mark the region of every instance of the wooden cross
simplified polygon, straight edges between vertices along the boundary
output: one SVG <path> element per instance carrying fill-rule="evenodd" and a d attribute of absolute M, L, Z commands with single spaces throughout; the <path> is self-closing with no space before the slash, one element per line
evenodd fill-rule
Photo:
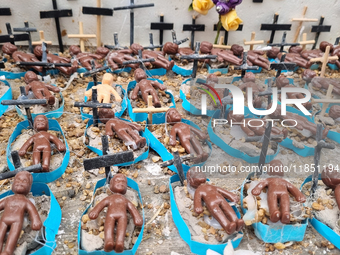
<path fill-rule="evenodd" d="M 148 121 L 151 125 L 152 123 L 152 117 L 153 113 L 167 112 L 166 111 L 170 108 L 164 107 L 160 108 L 156 108 L 154 107 L 152 101 L 153 103 L 153 98 L 150 94 L 148 97 L 148 99 L 147 108 L 137 108 L 133 109 L 133 113 L 148 113 Z"/>
<path fill-rule="evenodd" d="M 32 44 L 33 46 L 38 45 L 42 45 L 43 42 L 48 45 L 52 45 L 52 41 L 46 41 L 44 35 L 44 31 L 42 30 L 40 30 L 39 33 L 40 40 L 38 41 L 33 41 Z"/>
<path fill-rule="evenodd" d="M 134 0 L 130 0 L 130 4 L 129 6 L 117 7 L 116 7 L 112 10 L 116 11 L 121 10 L 130 10 L 130 44 L 131 46 L 134 42 L 134 9 L 140 8 L 153 7 L 154 7 L 154 5 L 153 3 L 149 4 L 142 4 L 138 5 L 134 4 Z"/>
<path fill-rule="evenodd" d="M 255 32 L 252 32 L 251 35 L 251 40 L 249 41 L 244 40 L 244 45 L 250 45 L 250 50 L 253 50 L 254 46 L 255 45 L 260 44 L 264 44 L 264 40 L 261 40 L 255 41 Z"/>
<path fill-rule="evenodd" d="M 259 66 L 249 66 L 247 63 L 247 52 L 243 52 L 243 58 L 242 65 L 238 66 L 233 66 L 233 69 L 236 70 L 241 70 L 241 78 L 243 78 L 247 70 L 258 70 L 259 68 Z"/>
<path fill-rule="evenodd" d="M 222 27 L 221 27 L 220 31 L 225 31 L 225 34 L 223 38 L 224 38 L 224 45 L 227 45 L 228 43 L 229 32 Z M 237 29 L 236 31 L 242 31 L 243 29 L 243 24 L 240 24 Z M 216 24 L 214 24 L 214 31 L 217 31 L 218 29 L 218 25 Z"/>
<path fill-rule="evenodd" d="M 318 58 L 314 58 L 310 59 L 310 62 L 321 62 L 322 64 L 321 72 L 320 77 L 324 77 L 325 72 L 327 63 L 331 60 L 338 60 L 338 56 L 329 56 L 330 48 L 330 46 L 327 46 L 325 52 L 323 56 Z"/>
<path fill-rule="evenodd" d="M 293 18 L 292 21 L 294 22 L 298 22 L 298 26 L 294 36 L 293 42 L 297 42 L 299 35 L 304 21 L 305 22 L 317 22 L 318 20 L 319 19 L 315 19 L 305 18 L 305 15 L 308 7 L 306 5 L 303 10 L 302 17 L 303 18 Z"/>
<path fill-rule="evenodd" d="M 171 33 L 172 33 L 172 37 L 173 43 L 177 44 L 178 45 L 179 45 L 189 40 L 189 38 L 186 38 L 179 41 L 177 39 L 175 30 L 172 30 Z"/>
<path fill-rule="evenodd" d="M 116 31 L 114 34 L 114 43 L 115 45 L 113 46 L 109 45 L 105 45 L 103 46 L 109 49 L 119 50 L 122 49 L 126 49 L 129 47 L 120 46 L 119 43 L 118 34 Z"/>
<path fill-rule="evenodd" d="M 290 31 L 291 29 L 291 24 L 277 24 L 279 15 L 278 13 L 275 13 L 274 16 L 273 24 L 261 24 L 261 29 L 259 30 L 271 31 L 271 34 L 270 38 L 269 43 L 273 43 L 274 38 L 276 30 L 277 31 Z"/>
<path fill-rule="evenodd" d="M 198 31 L 205 31 L 205 25 L 203 24 L 196 24 L 196 16 L 192 16 L 192 24 L 184 24 L 183 27 L 183 31 L 191 31 L 191 49 L 194 49 L 195 32 Z"/>
<path fill-rule="evenodd" d="M 82 9 L 82 13 L 84 14 L 93 15 L 97 15 L 97 31 L 96 35 L 97 41 L 97 47 L 100 47 L 101 45 L 101 16 L 113 16 L 113 9 L 111 8 L 101 8 L 101 0 L 97 0 L 97 7 L 87 7 L 83 6 Z"/>
<path fill-rule="evenodd" d="M 0 16 L 11 16 L 11 12 L 10 8 L 0 8 Z"/>
<path fill-rule="evenodd" d="M 83 29 L 83 22 L 79 21 L 79 34 L 70 34 L 69 33 L 68 38 L 79 38 L 80 44 L 80 48 L 82 52 L 85 52 L 85 40 L 92 38 L 96 38 L 96 35 L 94 34 L 84 34 Z"/>
<path fill-rule="evenodd" d="M 162 49 L 163 45 L 154 45 L 153 40 L 153 34 L 151 33 L 149 33 L 149 39 L 150 45 L 142 48 L 147 49 L 153 50 L 156 49 Z"/>
<path fill-rule="evenodd" d="M 327 90 L 326 97 L 327 98 L 318 99 L 312 98 L 311 101 L 313 104 L 316 103 L 321 103 L 323 104 L 322 109 L 319 115 L 323 117 L 330 103 L 340 104 L 340 99 L 332 99 L 332 93 L 334 86 L 330 84 Z"/>
<path fill-rule="evenodd" d="M 269 43 L 268 46 L 275 46 L 280 47 L 280 52 L 283 52 L 285 46 L 297 46 L 300 44 L 298 43 L 286 43 L 286 32 L 284 32 L 282 38 L 281 43 Z"/>
<path fill-rule="evenodd" d="M 268 122 L 266 127 L 263 139 L 261 151 L 258 166 L 258 174 L 261 175 L 262 173 L 263 167 L 265 164 L 267 153 L 271 137 L 272 123 Z M 257 173 L 256 174 L 257 176 Z"/>
<path fill-rule="evenodd" d="M 159 30 L 160 34 L 159 37 L 159 41 L 160 45 L 163 45 L 163 34 L 164 30 L 172 30 L 173 28 L 173 23 L 164 23 L 164 16 L 163 12 L 160 16 L 160 22 L 158 23 L 151 23 L 150 29 L 153 30 Z"/>
<path fill-rule="evenodd" d="M 270 69 L 273 70 L 273 69 L 277 70 L 276 77 L 277 79 L 281 74 L 282 70 L 293 71 L 295 69 L 296 65 L 296 63 L 284 62 L 285 60 L 286 55 L 284 54 L 282 54 L 281 58 L 279 63 L 272 62 L 270 65 Z"/>
<path fill-rule="evenodd" d="M 30 29 L 29 24 L 26 20 L 24 23 L 25 27 L 21 28 L 13 28 L 13 31 L 16 32 L 24 32 L 28 33 L 29 37 L 29 41 L 28 39 L 29 45 L 29 50 L 32 54 L 33 52 L 32 41 L 31 36 L 31 32 L 37 32 L 36 28 L 31 28 Z"/>
<path fill-rule="evenodd" d="M 231 46 L 229 45 L 225 45 L 223 44 L 224 40 L 224 36 L 220 36 L 219 43 L 217 44 L 213 44 L 213 48 L 222 49 L 231 49 Z"/>
<path fill-rule="evenodd" d="M 1 35 L 0 38 L 0 43 L 9 42 L 13 44 L 15 44 L 16 41 L 29 41 L 30 37 L 28 33 L 17 34 L 13 34 L 12 31 L 12 29 L 10 23 L 6 23 L 7 33 L 9 34 L 5 35 Z"/>
<path fill-rule="evenodd" d="M 155 59 L 153 58 L 143 59 L 142 54 L 142 50 L 138 50 L 138 52 L 137 59 L 135 60 L 125 61 L 121 64 L 125 65 L 123 66 L 131 64 L 136 64 L 138 63 L 142 69 L 146 71 L 147 69 L 144 64 L 146 62 L 155 62 Z"/>
<path fill-rule="evenodd" d="M 56 0 L 52 0 L 53 8 L 53 10 L 51 11 L 41 11 L 40 14 L 40 19 L 53 18 L 55 19 L 56 26 L 58 39 L 59 46 L 60 52 L 63 52 L 64 50 L 62 39 L 61 31 L 60 27 L 60 23 L 59 18 L 66 17 L 71 17 L 73 16 L 72 11 L 72 9 L 58 10 L 57 3 L 57 1 Z"/>
<path fill-rule="evenodd" d="M 331 28 L 331 26 L 323 25 L 324 20 L 324 16 L 321 16 L 319 23 L 319 25 L 317 26 L 312 26 L 311 32 L 315 32 L 316 34 L 315 38 L 315 42 L 312 48 L 313 49 L 315 49 L 321 32 L 330 32 Z"/>
<path fill-rule="evenodd" d="M 302 41 L 299 41 L 299 43 L 302 47 L 303 51 L 304 49 L 305 51 L 306 45 L 310 44 L 314 44 L 315 42 L 315 40 L 307 40 L 307 33 L 303 33 L 302 37 Z"/>

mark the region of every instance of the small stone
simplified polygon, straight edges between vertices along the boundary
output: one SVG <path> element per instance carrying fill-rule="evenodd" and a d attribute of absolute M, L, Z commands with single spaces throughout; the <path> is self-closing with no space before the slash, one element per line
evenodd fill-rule
<path fill-rule="evenodd" d="M 153 162 L 155 163 L 159 161 L 160 159 L 160 157 L 158 156 L 153 156 L 152 159 Z"/>
<path fill-rule="evenodd" d="M 275 243 L 274 246 L 276 249 L 281 250 L 285 249 L 286 248 L 284 244 L 279 242 L 277 243 Z"/>
<path fill-rule="evenodd" d="M 65 196 L 63 196 L 62 199 L 64 201 L 68 198 Z"/>
<path fill-rule="evenodd" d="M 326 208 L 322 205 L 316 202 L 313 202 L 312 207 L 314 210 L 319 210 L 317 211 L 323 210 Z"/>
<path fill-rule="evenodd" d="M 159 190 L 161 193 L 165 193 L 167 190 L 167 186 L 165 185 L 161 185 L 159 189 Z"/>
<path fill-rule="evenodd" d="M 72 249 L 73 247 L 74 249 L 75 243 L 71 242 L 73 243 L 68 243 L 68 248 Z"/>
<path fill-rule="evenodd" d="M 87 231 L 82 230 L 81 237 L 81 247 L 83 250 L 90 251 L 100 250 L 102 249 L 104 245 L 104 241 L 98 236 L 93 235 L 86 232 Z"/>
<path fill-rule="evenodd" d="M 59 181 L 57 181 L 56 184 L 57 187 L 60 187 L 61 185 Z"/>
<path fill-rule="evenodd" d="M 83 224 L 86 224 L 89 220 L 90 222 L 90 219 L 88 215 L 89 214 L 85 214 L 82 216 L 82 220 Z"/>
<path fill-rule="evenodd" d="M 92 188 L 91 187 L 91 183 L 87 183 L 85 188 L 88 189 Z"/>
<path fill-rule="evenodd" d="M 158 185 L 155 185 L 154 188 L 154 193 L 157 194 L 159 193 L 159 189 Z"/>
<path fill-rule="evenodd" d="M 98 236 L 102 239 L 104 240 L 104 232 L 100 232 L 100 234 Z"/>
<path fill-rule="evenodd" d="M 218 71 L 214 73 L 216 76 L 221 76 L 223 74 L 219 71 Z"/>
<path fill-rule="evenodd" d="M 68 189 L 68 194 L 69 198 L 74 198 L 76 194 L 74 189 L 70 189 L 69 191 Z"/>
<path fill-rule="evenodd" d="M 82 195 L 80 197 L 81 202 L 82 201 L 86 200 L 86 196 Z"/>

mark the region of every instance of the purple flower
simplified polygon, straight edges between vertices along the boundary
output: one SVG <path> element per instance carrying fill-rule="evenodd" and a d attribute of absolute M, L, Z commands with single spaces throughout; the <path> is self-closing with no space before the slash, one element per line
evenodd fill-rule
<path fill-rule="evenodd" d="M 230 10 L 230 8 L 227 3 L 222 2 L 218 2 L 216 5 L 216 11 L 221 15 L 223 15 L 229 12 Z"/>
<path fill-rule="evenodd" d="M 242 3 L 242 0 L 229 0 L 227 3 L 228 7 L 230 8 L 234 8 L 238 5 Z"/>
<path fill-rule="evenodd" d="M 220 1 L 218 0 L 212 0 L 215 5 Z"/>

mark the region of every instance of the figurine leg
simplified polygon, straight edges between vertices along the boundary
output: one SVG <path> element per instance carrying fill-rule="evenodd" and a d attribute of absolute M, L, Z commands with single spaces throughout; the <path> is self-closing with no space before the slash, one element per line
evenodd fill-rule
<path fill-rule="evenodd" d="M 139 131 L 134 130 L 131 128 L 132 129 L 127 129 L 127 131 L 132 138 L 133 142 L 134 140 L 138 148 L 142 148 L 144 147 L 146 143 L 146 139 L 145 137 L 141 137 L 138 132 Z"/>
<path fill-rule="evenodd" d="M 281 214 L 278 208 L 277 201 L 277 196 L 276 194 L 272 192 L 268 192 L 268 202 L 270 216 L 270 220 L 275 223 L 279 221 L 281 216 Z"/>
<path fill-rule="evenodd" d="M 42 160 L 42 164 L 43 172 L 49 172 L 50 162 L 51 154 L 51 150 L 49 149 L 47 149 L 43 151 Z"/>
<path fill-rule="evenodd" d="M 236 231 L 240 231 L 242 229 L 244 225 L 244 221 L 243 220 L 238 218 L 235 212 L 232 207 L 231 207 L 227 201 L 225 201 L 221 203 L 221 207 L 227 217 L 231 222 L 235 222 L 236 224 Z"/>
<path fill-rule="evenodd" d="M 126 233 L 127 223 L 127 219 L 124 217 L 120 217 L 118 221 L 116 235 L 116 242 L 115 251 L 116 253 L 120 253 L 123 252 L 124 248 L 124 240 Z"/>
<path fill-rule="evenodd" d="M 5 250 L 0 254 L 2 255 L 12 255 L 16 247 L 16 245 L 22 229 L 22 223 L 18 223 L 16 222 L 11 225 L 8 237 L 7 236 L 7 241 L 5 246 Z"/>
<path fill-rule="evenodd" d="M 335 188 L 334 193 L 336 200 L 337 204 L 340 210 L 340 185 L 339 185 Z"/>
<path fill-rule="evenodd" d="M 44 89 L 44 94 L 46 99 L 48 100 L 48 104 L 50 105 L 54 105 L 55 101 L 55 98 L 52 94 L 47 88 L 45 91 Z"/>
<path fill-rule="evenodd" d="M 123 140 L 124 144 L 128 146 L 131 146 L 132 149 L 135 150 L 139 147 L 138 146 L 137 142 L 133 139 L 131 137 L 127 132 L 126 130 L 120 130 L 118 134 L 117 132 L 118 137 L 122 140 Z"/>
<path fill-rule="evenodd" d="M 156 107 L 161 107 L 161 103 L 158 97 L 156 90 L 151 90 L 150 93 L 152 95 L 153 99 L 153 106 Z"/>
<path fill-rule="evenodd" d="M 115 245 L 114 238 L 114 234 L 115 218 L 107 217 L 106 217 L 104 225 L 104 251 L 106 252 L 110 252 L 114 249 Z"/>
<path fill-rule="evenodd" d="M 191 138 L 191 143 L 193 147 L 193 148 L 197 155 L 196 162 L 202 162 L 206 161 L 209 155 L 209 154 L 204 151 L 200 143 L 196 138 L 197 137 L 193 136 Z"/>
<path fill-rule="evenodd" d="M 0 250 L 2 250 L 4 239 L 7 232 L 7 228 L 8 228 L 6 224 L 3 222 L 1 222 L 0 225 Z"/>
<path fill-rule="evenodd" d="M 282 196 L 281 194 L 280 200 L 281 218 L 281 222 L 285 224 L 291 223 L 290 222 L 290 206 L 289 195 L 287 194 L 283 194 Z"/>
<path fill-rule="evenodd" d="M 33 152 L 32 157 L 33 165 L 40 164 L 41 162 L 41 151 L 37 150 L 35 149 L 37 148 L 33 148 Z"/>
<path fill-rule="evenodd" d="M 236 228 L 236 223 L 234 222 L 230 222 L 227 218 L 224 213 L 219 206 L 216 206 L 210 209 L 209 207 L 209 211 L 213 211 L 214 212 L 213 216 L 220 224 L 223 228 L 229 235 L 235 232 Z"/>

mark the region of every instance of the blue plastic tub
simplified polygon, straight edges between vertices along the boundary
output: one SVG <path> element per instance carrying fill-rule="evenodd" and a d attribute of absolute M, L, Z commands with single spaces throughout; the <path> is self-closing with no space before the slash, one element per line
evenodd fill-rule
<path fill-rule="evenodd" d="M 142 240 L 143 236 L 144 227 L 145 221 L 144 210 L 141 193 L 137 183 L 133 180 L 127 177 L 127 186 L 131 188 L 138 192 L 139 199 L 140 201 L 139 202 L 141 206 L 143 215 L 143 221 L 144 223 L 142 227 L 139 235 L 132 249 L 130 250 L 125 250 L 121 253 L 118 254 L 126 255 L 134 255 L 136 252 Z M 117 254 L 115 251 L 107 252 L 103 251 L 105 250 L 100 250 L 89 252 L 86 251 L 81 249 L 81 224 L 82 222 L 80 218 L 79 222 L 78 235 L 78 247 L 79 253 L 77 254 L 84 255 L 113 255 Z M 106 183 L 106 178 L 99 180 L 96 184 L 93 194 L 93 197 L 98 188 L 103 187 Z M 82 215 L 83 216 L 87 212 L 91 205 L 89 205 L 86 209 Z"/>
<path fill-rule="evenodd" d="M 3 80 L 5 81 L 0 81 L 3 82 L 6 86 L 10 87 L 8 89 L 0 99 L 0 116 L 2 116 L 8 108 L 8 105 L 2 105 L 1 102 L 3 100 L 12 100 L 12 90 L 10 85 L 7 81 Z"/>
<path fill-rule="evenodd" d="M 51 119 L 48 120 L 49 124 L 49 130 L 52 130 L 61 132 L 62 136 L 65 137 L 63 141 L 66 147 L 64 158 L 60 167 L 51 172 L 36 173 L 32 173 L 34 183 L 35 182 L 48 183 L 54 181 L 62 176 L 66 169 L 69 161 L 70 155 L 70 151 L 64 134 L 57 120 Z M 11 151 L 11 145 L 16 138 L 21 134 L 22 130 L 26 129 L 29 127 L 28 120 L 26 120 L 21 122 L 17 125 L 9 139 L 6 150 L 7 163 L 9 168 L 12 171 L 16 169 L 10 159 Z"/>

